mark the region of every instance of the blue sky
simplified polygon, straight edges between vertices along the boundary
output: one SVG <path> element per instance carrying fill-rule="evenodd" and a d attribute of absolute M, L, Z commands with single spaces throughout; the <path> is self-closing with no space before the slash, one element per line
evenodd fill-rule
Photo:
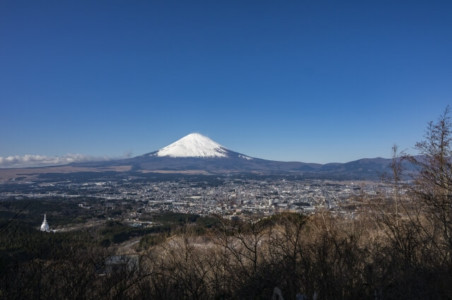
<path fill-rule="evenodd" d="M 139 155 L 159 149 L 191 132 L 200 132 L 230 149 L 260 158 L 312 162 L 344 162 L 366 157 L 389 157 L 393 143 L 409 151 L 423 136 L 427 122 L 436 119 L 452 99 L 452 1 L 143 1 L 36 1 L 0 0 L 0 157 L 30 154 L 58 156 L 74 153 L 85 155 L 117 157 L 127 154 Z"/>

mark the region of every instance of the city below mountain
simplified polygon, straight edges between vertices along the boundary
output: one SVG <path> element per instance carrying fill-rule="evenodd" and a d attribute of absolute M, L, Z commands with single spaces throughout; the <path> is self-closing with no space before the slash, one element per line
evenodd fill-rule
<path fill-rule="evenodd" d="M 309 179 L 362 180 L 375 180 L 386 174 L 390 173 L 389 167 L 391 160 L 382 158 L 362 159 L 346 163 L 337 163 L 321 164 L 298 162 L 288 162 L 276 161 L 254 158 L 228 149 L 208 138 L 198 133 L 192 133 L 159 150 L 132 158 L 106 161 L 73 163 L 68 165 L 49 167 L 14 169 L 0 169 L 0 180 L 10 180 L 20 176 L 24 176 L 53 173 L 100 173 L 111 172 L 133 174 L 138 176 L 148 174 L 183 174 L 206 175 L 226 175 L 243 174 L 266 175 L 295 176 Z"/>

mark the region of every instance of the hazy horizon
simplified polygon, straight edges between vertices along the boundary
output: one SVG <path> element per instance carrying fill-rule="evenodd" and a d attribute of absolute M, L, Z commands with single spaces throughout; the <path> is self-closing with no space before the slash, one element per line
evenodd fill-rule
<path fill-rule="evenodd" d="M 160 152 L 158 151 L 165 147 L 161 147 L 161 148 L 145 153 L 134 155 L 130 153 L 126 153 L 121 156 L 112 157 L 106 156 L 95 156 L 79 154 L 69 154 L 58 156 L 34 155 L 33 154 L 19 155 L 15 155 L 4 157 L 0 157 L 0 168 L 17 168 L 53 166 L 63 165 L 80 162 L 88 162 L 116 160 L 134 157 L 143 155 L 154 152 Z M 358 159 L 377 158 L 388 158 L 386 157 L 362 157 Z M 346 163 L 342 162 L 331 161 L 324 163 L 320 163 L 318 164 L 337 163 Z M 297 162 L 312 163 L 317 163 L 319 162 L 303 161 L 299 161 Z M 234 149 L 229 149 L 227 146 L 221 145 L 229 150 L 234 151 Z M 266 159 L 261 157 L 252 157 L 255 158 Z M 247 153 L 240 153 L 243 154 Z"/>

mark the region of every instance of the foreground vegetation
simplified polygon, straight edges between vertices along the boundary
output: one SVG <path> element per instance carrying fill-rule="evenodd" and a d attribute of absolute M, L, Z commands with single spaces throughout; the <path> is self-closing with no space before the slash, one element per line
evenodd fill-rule
<path fill-rule="evenodd" d="M 135 229 L 113 221 L 107 222 L 102 226 L 72 232 L 42 233 L 20 220 L 12 218 L 0 227 L 0 298 L 9 299 L 270 299 L 277 287 L 286 299 L 295 299 L 297 294 L 304 294 L 311 299 L 316 295 L 317 299 L 452 299 L 452 203 L 451 126 L 447 110 L 438 121 L 429 125 L 425 140 L 417 145 L 421 156 L 403 158 L 418 166 L 419 174 L 409 186 L 404 186 L 401 180 L 401 160 L 394 147 L 392 183 L 394 187 L 394 194 L 371 199 L 361 198 L 362 205 L 354 218 L 344 218 L 325 211 L 309 216 L 291 213 L 282 213 L 268 218 L 251 221 L 229 220 L 170 214 L 159 216 L 159 226 L 149 229 Z M 132 238 L 141 238 L 135 252 L 126 251 L 118 258 L 122 246 Z"/>

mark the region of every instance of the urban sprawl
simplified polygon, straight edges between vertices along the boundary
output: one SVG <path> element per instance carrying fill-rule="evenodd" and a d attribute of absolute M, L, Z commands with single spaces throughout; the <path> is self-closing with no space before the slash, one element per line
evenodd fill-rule
<path fill-rule="evenodd" d="M 220 215 L 227 218 L 246 218 L 250 216 L 265 216 L 284 211 L 300 212 L 310 214 L 318 210 L 328 210 L 351 218 L 355 213 L 356 204 L 363 199 L 375 197 L 380 194 L 389 195 L 394 191 L 392 185 L 379 182 L 312 180 L 287 180 L 283 178 L 262 179 L 234 178 L 223 177 L 194 180 L 185 178 L 180 179 L 156 181 L 137 180 L 131 177 L 113 180 L 82 181 L 49 181 L 38 183 L 31 182 L 11 185 L 1 191 L 0 195 L 2 199 L 38 198 L 55 197 L 70 198 L 74 200 L 80 199 L 78 206 L 85 209 L 102 211 L 116 209 L 124 212 L 120 217 L 136 226 L 144 225 L 140 222 L 140 214 L 163 212 L 167 211 L 203 215 Z M 92 201 L 85 201 L 88 197 Z"/>

